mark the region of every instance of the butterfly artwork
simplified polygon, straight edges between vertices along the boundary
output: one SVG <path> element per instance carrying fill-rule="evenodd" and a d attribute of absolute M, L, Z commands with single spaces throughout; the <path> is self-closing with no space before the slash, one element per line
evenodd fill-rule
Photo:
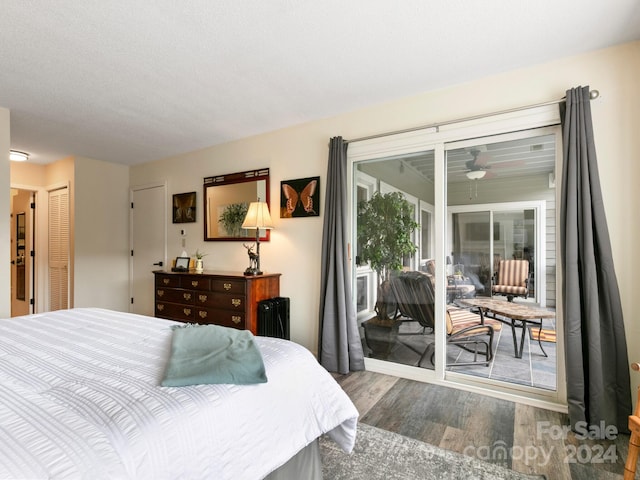
<path fill-rule="evenodd" d="M 281 218 L 305 217 L 310 216 L 319 216 L 319 183 L 320 177 L 310 177 L 301 179 L 291 180 L 281 182 Z"/>

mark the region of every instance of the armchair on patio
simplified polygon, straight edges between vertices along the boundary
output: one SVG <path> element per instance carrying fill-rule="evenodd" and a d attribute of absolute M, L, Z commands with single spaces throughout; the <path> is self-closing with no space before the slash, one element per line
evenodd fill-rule
<path fill-rule="evenodd" d="M 478 286 L 474 280 L 465 274 L 465 268 L 464 264 L 457 264 L 453 266 L 453 274 L 447 274 L 447 302 L 452 303 L 455 299 L 466 298 L 472 298 L 476 296 Z M 426 261 L 421 270 L 427 273 L 432 281 L 435 277 L 435 262 L 432 258 Z"/>
<path fill-rule="evenodd" d="M 462 308 L 447 305 L 446 320 L 447 342 L 453 344 L 474 354 L 473 362 L 456 363 L 455 366 L 480 364 L 484 364 L 488 366 L 493 357 L 493 340 L 494 330 L 501 329 L 501 323 L 495 320 L 484 318 L 481 312 L 477 314 Z M 421 272 L 410 271 L 391 276 L 391 288 L 397 303 L 398 315 L 417 321 L 424 331 L 415 333 L 420 335 L 428 328 L 435 330 L 434 288 L 430 277 Z M 432 344 L 428 344 L 421 356 L 418 365 L 420 365 L 431 349 Z M 479 354 L 485 359 L 477 359 Z M 433 362 L 433 354 L 431 360 Z"/>
<path fill-rule="evenodd" d="M 495 280 L 492 286 L 492 295 L 506 295 L 508 301 L 512 303 L 514 296 L 521 296 L 527 299 L 529 291 L 529 262 L 526 260 L 500 260 L 496 274 Z"/>

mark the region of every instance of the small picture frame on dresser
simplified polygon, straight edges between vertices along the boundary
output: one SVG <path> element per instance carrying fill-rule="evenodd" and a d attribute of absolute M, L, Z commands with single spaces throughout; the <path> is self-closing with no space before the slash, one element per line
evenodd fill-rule
<path fill-rule="evenodd" d="M 189 271 L 190 258 L 188 257 L 177 257 L 175 261 L 175 265 L 172 269 L 172 271 L 177 272 L 185 272 Z"/>

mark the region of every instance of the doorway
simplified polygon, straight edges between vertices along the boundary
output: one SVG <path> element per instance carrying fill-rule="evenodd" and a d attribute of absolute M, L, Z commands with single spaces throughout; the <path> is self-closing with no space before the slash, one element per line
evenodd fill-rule
<path fill-rule="evenodd" d="M 11 317 L 20 316 L 35 313 L 35 263 L 34 259 L 35 241 L 35 192 L 24 189 L 12 188 L 10 204 L 11 214 L 11 230 L 10 234 L 11 254 Z"/>

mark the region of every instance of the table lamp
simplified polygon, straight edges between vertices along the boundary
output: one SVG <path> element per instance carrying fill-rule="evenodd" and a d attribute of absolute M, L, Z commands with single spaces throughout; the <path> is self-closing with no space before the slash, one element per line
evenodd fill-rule
<path fill-rule="evenodd" d="M 250 203 L 245 219 L 242 225 L 243 229 L 256 229 L 256 253 L 251 252 L 252 248 L 247 247 L 250 261 L 250 266 L 245 270 L 244 275 L 260 275 L 263 273 L 260 269 L 260 229 L 273 229 L 272 220 L 269 211 L 269 205 L 265 202 L 261 202 L 259 198 L 258 201 Z"/>

